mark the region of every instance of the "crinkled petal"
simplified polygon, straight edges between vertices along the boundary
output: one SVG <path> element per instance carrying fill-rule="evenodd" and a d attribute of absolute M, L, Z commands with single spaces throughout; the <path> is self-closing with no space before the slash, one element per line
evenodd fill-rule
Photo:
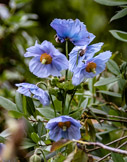
<path fill-rule="evenodd" d="M 50 23 L 52 24 L 50 24 L 52 28 L 56 30 L 57 35 L 61 43 L 62 43 L 67 39 L 69 39 L 74 45 L 78 45 L 81 46 L 87 44 L 87 45 L 96 37 L 93 34 L 88 32 L 86 28 L 86 24 L 85 26 L 83 22 L 82 21 L 81 23 L 79 19 L 74 20 L 70 19 L 67 20 L 63 19 L 55 19 Z"/>

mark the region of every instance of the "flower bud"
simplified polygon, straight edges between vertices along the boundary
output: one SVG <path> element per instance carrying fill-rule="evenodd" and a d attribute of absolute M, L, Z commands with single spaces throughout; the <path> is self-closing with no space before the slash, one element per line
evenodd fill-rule
<path fill-rule="evenodd" d="M 41 157 L 39 155 L 35 154 L 31 156 L 29 162 L 41 162 Z"/>

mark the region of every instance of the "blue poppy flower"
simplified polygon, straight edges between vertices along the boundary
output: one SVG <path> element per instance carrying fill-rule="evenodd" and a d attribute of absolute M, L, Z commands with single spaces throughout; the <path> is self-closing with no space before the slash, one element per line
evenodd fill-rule
<path fill-rule="evenodd" d="M 81 125 L 80 122 L 79 122 L 71 117 L 67 116 L 59 116 L 61 117 L 57 117 L 53 119 L 52 119 L 47 123 L 46 128 L 50 130 L 49 133 L 50 138 L 55 141 L 57 141 L 61 139 L 62 138 L 70 140 L 75 139 L 77 140 L 81 138 L 80 129 Z"/>
<path fill-rule="evenodd" d="M 18 89 L 17 91 L 22 94 L 26 96 L 31 97 L 38 100 L 45 106 L 50 104 L 50 102 L 49 95 L 46 93 L 48 92 L 46 92 L 37 86 L 33 84 L 25 83 L 20 83 L 15 85 L 19 88 Z"/>
<path fill-rule="evenodd" d="M 43 41 L 41 45 L 36 42 L 35 45 L 27 49 L 27 51 L 24 56 L 27 57 L 33 57 L 29 64 L 29 68 L 32 73 L 37 76 L 41 78 L 45 78 L 51 75 L 54 76 L 61 76 L 60 72 L 63 70 L 68 69 L 68 61 L 65 55 L 59 52 L 53 45 L 53 44 L 47 41 Z"/>
<path fill-rule="evenodd" d="M 80 65 L 79 63 L 75 70 L 73 75 L 72 82 L 73 85 L 78 85 L 86 78 L 92 78 L 97 75 L 103 71 L 104 71 L 105 67 L 105 63 L 108 61 L 111 56 L 111 52 L 109 51 L 105 51 L 107 52 L 100 53 L 100 54 L 96 56 L 91 58 L 87 58 L 87 60 L 83 60 L 85 61 L 80 63 Z"/>
<path fill-rule="evenodd" d="M 72 50 L 69 55 L 69 70 L 73 72 L 75 71 L 75 69 L 78 65 L 79 64 L 84 60 L 86 60 L 92 58 L 96 52 L 97 53 L 99 50 L 100 52 L 101 46 L 104 44 L 102 43 L 97 43 L 92 45 L 86 46 L 75 46 Z"/>
<path fill-rule="evenodd" d="M 86 28 L 86 24 L 85 26 L 83 22 L 82 21 L 81 23 L 79 19 L 74 20 L 70 19 L 66 20 L 67 19 L 55 19 L 50 23 L 52 24 L 50 24 L 52 28 L 56 30 L 57 36 L 56 34 L 56 38 L 58 38 L 59 42 L 63 43 L 66 40 L 70 40 L 74 45 L 81 46 L 87 45 L 96 37 L 93 34 L 88 32 Z"/>

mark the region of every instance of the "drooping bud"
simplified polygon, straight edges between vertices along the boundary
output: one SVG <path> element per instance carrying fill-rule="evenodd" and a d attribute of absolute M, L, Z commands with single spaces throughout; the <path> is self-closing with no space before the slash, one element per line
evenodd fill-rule
<path fill-rule="evenodd" d="M 54 37 L 56 42 L 59 43 L 61 43 L 57 35 L 57 33 Z"/>

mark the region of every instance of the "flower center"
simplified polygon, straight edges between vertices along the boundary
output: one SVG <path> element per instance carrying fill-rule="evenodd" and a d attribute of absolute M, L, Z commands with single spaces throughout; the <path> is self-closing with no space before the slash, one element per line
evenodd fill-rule
<path fill-rule="evenodd" d="M 67 122 L 60 122 L 59 121 L 58 126 L 64 130 L 62 131 L 66 131 L 68 127 L 69 128 L 71 126 L 71 122 L 69 121 L 65 121 Z"/>
<path fill-rule="evenodd" d="M 96 63 L 92 62 L 90 62 L 87 64 L 86 71 L 90 73 L 91 72 L 96 73 L 95 68 L 96 70 Z"/>
<path fill-rule="evenodd" d="M 43 53 L 40 58 L 40 62 L 43 64 L 51 64 L 52 60 L 52 58 L 49 54 L 45 53 Z"/>

